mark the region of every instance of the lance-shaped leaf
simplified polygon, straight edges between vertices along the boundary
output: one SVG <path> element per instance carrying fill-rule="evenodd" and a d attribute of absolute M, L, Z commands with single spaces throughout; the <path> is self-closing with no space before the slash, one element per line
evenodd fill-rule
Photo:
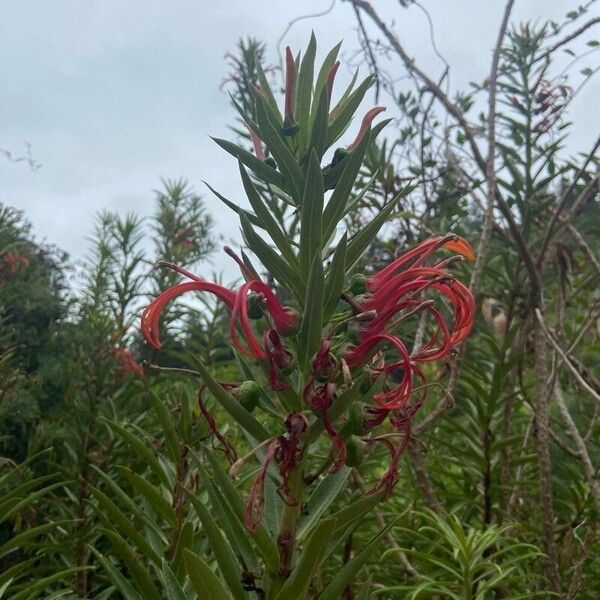
<path fill-rule="evenodd" d="M 14 548 L 24 549 L 30 541 L 34 540 L 38 536 L 57 527 L 73 522 L 65 518 L 64 520 L 55 521 L 27 529 L 20 533 L 11 537 L 11 538 L 0 547 L 0 557 L 3 557 L 6 553 Z"/>
<path fill-rule="evenodd" d="M 18 513 L 55 489 L 65 485 L 69 480 L 58 482 L 43 488 L 31 494 L 24 498 L 15 497 L 11 498 L 0 505 L 0 524 L 11 518 L 14 515 Z"/>
<path fill-rule="evenodd" d="M 205 562 L 198 556 L 187 549 L 184 554 L 184 558 L 187 572 L 193 587 L 197 594 L 198 600 L 227 600 L 232 598 L 224 585 Z"/>
<path fill-rule="evenodd" d="M 106 473 L 94 465 L 91 465 L 93 469 L 100 478 L 104 480 L 111 490 L 113 497 L 119 500 L 127 509 L 135 517 L 147 527 L 166 545 L 168 542 L 161 527 L 144 512 L 132 498 L 131 495 L 125 493 L 117 483 Z M 158 490 L 156 486 L 144 479 L 148 485 L 153 487 Z"/>
<path fill-rule="evenodd" d="M 245 568 L 256 572 L 259 568 L 257 554 L 252 545 L 248 532 L 238 519 L 229 503 L 221 493 L 214 479 L 208 474 L 195 455 L 194 456 L 202 482 L 211 504 L 213 510 L 219 515 L 222 528 L 231 546 L 236 552 Z M 185 490 L 190 496 L 195 494 L 187 489 Z"/>
<path fill-rule="evenodd" d="M 316 255 L 321 257 L 322 241 L 322 219 L 324 190 L 321 170 L 318 158 L 314 150 L 310 155 L 307 175 L 303 195 L 301 211 L 300 256 L 300 262 L 304 277 L 308 277 L 309 271 Z"/>
<path fill-rule="evenodd" d="M 328 121 L 327 90 L 323 89 L 320 94 L 316 112 L 312 121 L 310 140 L 308 147 L 308 152 L 315 151 L 319 160 L 321 160 L 327 147 Z"/>
<path fill-rule="evenodd" d="M 355 236 L 349 241 L 346 253 L 346 269 L 350 270 L 359 259 L 367 248 L 375 238 L 381 228 L 390 218 L 390 216 L 397 205 L 398 201 L 404 194 L 401 192 L 391 201 L 373 218 L 369 224 L 365 227 Z"/>
<path fill-rule="evenodd" d="M 272 215 L 270 210 L 263 201 L 258 192 L 240 161 L 239 166 L 243 185 L 249 201 L 256 215 L 255 219 L 255 223 L 247 216 L 252 213 L 246 213 L 246 215 L 253 224 L 257 224 L 268 232 L 277 247 L 290 265 L 299 266 L 298 262 L 288 238 Z"/>
<path fill-rule="evenodd" d="M 254 214 L 242 208 L 221 194 L 206 182 L 204 180 L 203 182 L 215 196 L 219 199 L 234 212 L 239 215 L 244 214 L 252 224 L 258 227 L 265 228 L 261 220 Z M 241 161 L 237 161 L 241 164 Z"/>
<path fill-rule="evenodd" d="M 162 495 L 159 487 L 153 484 L 146 479 L 125 466 L 116 466 L 119 473 L 128 480 L 135 489 L 147 499 L 156 512 L 163 516 L 167 522 L 173 527 L 175 526 L 175 513 L 170 503 Z"/>
<path fill-rule="evenodd" d="M 212 138 L 217 144 L 230 154 L 238 159 L 265 182 L 275 185 L 283 189 L 285 183 L 283 176 L 276 170 L 244 149 L 226 140 L 218 138 Z"/>
<path fill-rule="evenodd" d="M 161 568 L 158 572 L 161 579 L 167 600 L 188 600 L 188 598 L 176 577 L 166 561 L 163 559 L 161 564 Z"/>
<path fill-rule="evenodd" d="M 310 124 L 310 114 L 314 73 L 314 65 L 317 46 L 316 39 L 313 32 L 300 66 L 296 90 L 296 102 L 295 115 L 299 125 L 298 138 L 300 147 L 304 149 L 308 140 Z"/>
<path fill-rule="evenodd" d="M 306 594 L 318 568 L 323 560 L 328 543 L 335 527 L 335 521 L 332 519 L 324 519 L 314 529 L 308 538 L 297 563 L 276 597 L 276 600 L 298 600 L 306 598 Z"/>
<path fill-rule="evenodd" d="M 323 62 L 318 74 L 314 88 L 311 110 L 311 117 L 314 123 L 314 116 L 316 115 L 317 105 L 319 101 L 322 90 L 325 89 L 327 78 L 329 71 L 335 62 L 337 58 L 342 42 L 338 42 L 329 52 Z"/>
<path fill-rule="evenodd" d="M 92 546 L 88 546 L 100 563 L 117 590 L 126 600 L 142 600 L 142 598 L 130 583 L 113 564 L 110 560 Z"/>
<path fill-rule="evenodd" d="M 340 137 L 349 125 L 352 118 L 362 101 L 369 88 L 375 83 L 376 79 L 375 75 L 369 75 L 347 98 L 342 105 L 338 103 L 338 106 L 332 111 L 336 116 L 329 126 L 327 144 L 328 147 L 334 144 L 336 140 Z"/>
<path fill-rule="evenodd" d="M 302 298 L 302 289 L 300 277 L 297 272 L 262 239 L 254 230 L 248 219 L 242 214 L 240 218 L 243 232 L 246 238 L 248 245 L 264 266 L 271 275 L 298 298 Z"/>
<path fill-rule="evenodd" d="M 268 113 L 268 108 L 266 99 L 259 93 L 255 94 L 258 124 L 260 128 L 260 135 L 277 164 L 285 181 L 287 186 L 282 185 L 272 182 L 288 192 L 296 202 L 300 201 L 301 193 L 304 182 L 304 177 L 295 157 L 269 118 Z"/>
<path fill-rule="evenodd" d="M 307 535 L 344 488 L 353 469 L 345 466 L 335 473 L 327 473 L 319 483 L 309 498 L 303 509 L 303 513 L 297 529 L 297 539 L 301 540 Z"/>
<path fill-rule="evenodd" d="M 166 487 L 170 487 L 169 477 L 156 458 L 156 452 L 148 447 L 143 441 L 130 431 L 121 425 L 104 417 L 100 417 L 107 423 L 108 427 L 119 435 L 131 448 L 148 467 L 157 475 L 160 480 Z"/>
<path fill-rule="evenodd" d="M 197 358 L 196 365 L 202 379 L 210 392 L 217 401 L 228 414 L 242 427 L 252 436 L 259 441 L 263 441 L 270 437 L 269 433 L 263 427 L 245 408 L 230 395 L 210 373 L 204 364 Z"/>
<path fill-rule="evenodd" d="M 385 494 L 385 490 L 380 491 L 372 494 L 368 494 L 352 502 L 344 508 L 330 515 L 330 517 L 336 520 L 336 537 L 342 537 L 347 531 L 351 527 L 373 509 L 381 500 Z"/>
<path fill-rule="evenodd" d="M 298 353 L 300 361 L 303 362 L 317 351 L 321 338 L 323 318 L 324 284 L 324 279 L 323 264 L 320 255 L 315 255 L 307 283 L 302 322 L 298 340 Z"/>
<path fill-rule="evenodd" d="M 142 562 L 122 536 L 114 531 L 104 528 L 100 528 L 100 531 L 108 538 L 117 554 L 119 554 L 125 563 L 127 568 L 145 600 L 161 600 L 161 597 L 155 585 L 153 578 L 145 568 Z"/>
<path fill-rule="evenodd" d="M 345 267 L 347 243 L 347 232 L 345 232 L 338 244 L 334 253 L 331 263 L 328 268 L 325 284 L 324 305 L 324 322 L 327 322 L 335 310 L 341 294 L 344 285 L 346 272 Z"/>
<path fill-rule="evenodd" d="M 268 102 L 273 114 L 277 116 L 277 123 L 280 128 L 283 123 L 283 118 L 278 108 L 277 102 L 273 94 L 265 73 L 264 72 L 260 59 L 257 57 L 255 60 L 256 69 L 260 86 L 262 91 Z"/>
<path fill-rule="evenodd" d="M 225 539 L 221 531 L 213 519 L 210 513 L 196 495 L 191 496 L 192 503 L 199 517 L 208 539 L 211 550 L 214 554 L 222 577 L 225 581 L 231 592 L 234 597 L 239 600 L 244 600 L 246 595 L 241 584 L 242 572 L 239 564 L 230 546 Z"/>
<path fill-rule="evenodd" d="M 163 400 L 159 398 L 154 390 L 150 390 L 150 401 L 153 408 L 163 429 L 166 445 L 173 463 L 178 465 L 181 453 L 179 437 L 177 433 L 176 427 L 171 414 Z"/>
<path fill-rule="evenodd" d="M 226 501 L 234 512 L 239 523 L 243 524 L 245 507 L 243 501 L 231 480 L 221 467 L 215 457 L 208 450 L 205 454 L 210 462 L 213 475 L 219 491 L 224 497 Z M 262 524 L 254 533 L 250 533 L 269 571 L 273 573 L 276 571 L 278 564 L 278 549 Z M 194 453 L 193 454 L 197 463 L 201 463 Z"/>
<path fill-rule="evenodd" d="M 345 162 L 342 173 L 336 186 L 323 212 L 323 236 L 325 240 L 328 240 L 343 217 L 345 209 L 347 205 L 367 149 L 371 141 L 371 136 L 368 132 L 360 142 L 358 146 L 350 153 Z"/>
<path fill-rule="evenodd" d="M 29 583 L 26 588 L 12 595 L 11 596 L 10 600 L 29 600 L 38 596 L 38 592 L 42 592 L 46 588 L 54 583 L 70 579 L 76 573 L 83 571 L 90 570 L 91 566 L 85 566 L 81 567 L 73 567 L 65 569 L 51 575 Z M 149 597 L 149 600 L 154 600 L 154 598 Z"/>
<path fill-rule="evenodd" d="M 397 517 L 374 537 L 369 542 L 364 548 L 340 569 L 319 596 L 319 600 L 338 600 L 341 596 L 344 589 L 351 583 L 355 576 L 367 561 L 372 551 L 376 549 L 377 545 L 384 535 L 390 530 L 400 517 Z"/>
<path fill-rule="evenodd" d="M 160 564 L 160 558 L 155 550 L 126 515 L 122 512 L 112 500 L 97 488 L 93 486 L 88 486 L 91 492 L 98 502 L 98 508 L 97 512 L 105 523 L 107 527 L 112 527 L 116 530 L 124 534 L 131 543 L 147 558 L 156 564 Z"/>
<path fill-rule="evenodd" d="M 195 524 L 191 519 L 184 522 L 179 535 L 173 556 L 171 567 L 179 579 L 182 578 L 185 570 L 184 561 L 184 551 L 192 549 L 194 542 L 194 538 L 195 534 L 194 530 Z"/>

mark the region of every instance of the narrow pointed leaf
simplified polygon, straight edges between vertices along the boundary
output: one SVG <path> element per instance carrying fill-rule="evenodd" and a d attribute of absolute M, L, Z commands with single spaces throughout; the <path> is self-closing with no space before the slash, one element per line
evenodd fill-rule
<path fill-rule="evenodd" d="M 327 146 L 333 145 L 337 139 L 341 136 L 348 126 L 352 118 L 362 101 L 367 91 L 375 82 L 376 78 L 374 75 L 370 75 L 351 93 L 340 108 L 336 118 L 330 123 L 328 133 Z"/>
<path fill-rule="evenodd" d="M 367 149 L 371 141 L 371 136 L 369 132 L 363 138 L 357 147 L 348 156 L 340 178 L 323 212 L 323 237 L 327 240 L 334 232 L 337 226 L 343 217 L 345 209 L 349 202 L 350 197 Z"/>
<path fill-rule="evenodd" d="M 261 424 L 238 402 L 228 393 L 210 373 L 204 364 L 197 358 L 196 365 L 202 379 L 210 392 L 215 399 L 230 416 L 253 437 L 259 441 L 263 441 L 270 436 Z"/>
<path fill-rule="evenodd" d="M 277 185 L 288 192 L 297 203 L 300 199 L 304 181 L 302 172 L 294 156 L 277 130 L 270 120 L 268 116 L 266 105 L 267 101 L 259 94 L 256 94 L 257 117 L 260 128 L 260 135 L 277 164 L 282 175 L 287 185 Z M 269 182 L 277 184 L 276 182 Z"/>
<path fill-rule="evenodd" d="M 152 450 L 140 439 L 134 434 L 123 426 L 106 418 L 101 417 L 113 431 L 117 433 L 134 451 L 147 466 L 157 475 L 160 480 L 166 487 L 170 487 L 170 482 L 166 473 L 156 458 L 156 452 Z"/>
<path fill-rule="evenodd" d="M 316 255 L 320 257 L 322 245 L 322 220 L 324 188 L 321 170 L 317 156 L 313 150 L 310 155 L 301 208 L 300 260 L 303 274 L 306 278 Z"/>
<path fill-rule="evenodd" d="M 164 401 L 152 390 L 150 390 L 150 402 L 155 412 L 162 427 L 166 445 L 173 463 L 178 465 L 180 458 L 180 443 L 175 424 L 173 421 L 172 415 Z"/>
<path fill-rule="evenodd" d="M 311 116 L 314 122 L 314 116 L 316 113 L 317 106 L 322 90 L 325 89 L 327 77 L 329 71 L 335 62 L 337 58 L 342 42 L 338 42 L 329 52 L 323 62 L 318 74 L 314 88 L 314 92 L 311 109 Z"/>
<path fill-rule="evenodd" d="M 310 137 L 310 142 L 308 146 L 308 152 L 315 151 L 320 162 L 327 147 L 328 118 L 327 95 L 326 89 L 322 89 L 318 103 L 316 112 L 312 121 L 312 125 Z"/>
<path fill-rule="evenodd" d="M 300 147 L 304 149 L 308 140 L 310 123 L 310 110 L 312 98 L 312 94 L 314 73 L 314 65 L 316 54 L 317 45 L 314 33 L 311 33 L 311 37 L 299 69 L 296 93 L 296 106 L 295 113 L 299 126 L 298 136 Z"/>
<path fill-rule="evenodd" d="M 353 580 L 355 576 L 367 561 L 371 553 L 376 549 L 377 545 L 384 535 L 390 530 L 400 517 L 397 517 L 383 529 L 357 554 L 339 570 L 332 580 L 319 596 L 319 600 L 338 600 L 341 596 L 343 591 Z"/>
<path fill-rule="evenodd" d="M 125 600 L 142 600 L 141 596 L 137 593 L 131 584 L 112 563 L 110 560 L 92 546 L 90 546 L 90 550 L 93 552 L 117 590 L 123 596 Z"/>
<path fill-rule="evenodd" d="M 184 552 L 184 558 L 187 572 L 193 587 L 197 594 L 198 600 L 227 600 L 232 598 L 228 592 L 224 585 L 210 568 L 199 556 L 188 550 Z"/>
<path fill-rule="evenodd" d="M 185 593 L 175 575 L 167 563 L 163 558 L 160 574 L 163 584 L 166 597 L 166 600 L 188 600 L 188 597 Z"/>
<path fill-rule="evenodd" d="M 254 225 L 258 227 L 265 228 L 262 221 L 254 214 L 242 208 L 221 194 L 206 182 L 202 182 L 208 187 L 211 192 L 227 206 L 237 214 L 239 215 L 244 214 L 247 219 Z M 242 164 L 240 160 L 238 158 L 238 163 Z"/>
<path fill-rule="evenodd" d="M 248 216 L 251 213 L 246 213 L 246 217 L 255 225 L 260 226 L 268 232 L 277 247 L 290 265 L 298 265 L 298 261 L 294 253 L 288 238 L 282 230 L 263 201 L 258 192 L 240 161 L 239 166 L 243 185 L 250 203 L 256 215 L 254 223 Z"/>
<path fill-rule="evenodd" d="M 161 600 L 161 597 L 154 583 L 153 578 L 143 565 L 127 542 L 117 532 L 100 527 L 100 531 L 108 538 L 116 552 L 120 555 L 126 565 L 128 570 L 140 591 L 144 600 Z"/>
<path fill-rule="evenodd" d="M 328 272 L 325 283 L 324 306 L 324 321 L 327 322 L 335 310 L 341 295 L 344 286 L 345 278 L 345 266 L 347 243 L 347 233 L 345 232 L 338 244 L 334 253 L 331 263 L 328 268 Z"/>
<path fill-rule="evenodd" d="M 222 577 L 225 581 L 234 598 L 241 600 L 245 600 L 245 593 L 241 584 L 242 574 L 240 566 L 228 543 L 226 541 L 221 531 L 213 519 L 209 511 L 197 497 L 196 495 L 191 495 L 191 500 L 198 515 L 208 539 L 211 550 L 213 552 Z"/>
<path fill-rule="evenodd" d="M 283 176 L 276 170 L 244 149 L 226 140 L 217 138 L 212 138 L 217 144 L 230 154 L 238 159 L 259 177 L 266 182 L 277 186 L 283 188 L 285 184 Z"/>
<path fill-rule="evenodd" d="M 315 255 L 306 287 L 306 295 L 304 301 L 304 308 L 302 322 L 298 342 L 298 352 L 301 362 L 312 356 L 317 350 L 321 338 L 323 315 L 324 289 L 324 281 L 323 264 L 320 255 Z"/>
<path fill-rule="evenodd" d="M 313 530 L 304 547 L 296 565 L 275 599 L 280 600 L 298 600 L 306 598 L 306 594 L 311 583 L 324 557 L 327 546 L 335 527 L 335 521 L 332 519 L 324 519 Z"/>
<path fill-rule="evenodd" d="M 309 498 L 303 510 L 303 514 L 298 527 L 297 536 L 299 540 L 303 539 L 335 500 L 345 485 L 353 469 L 344 466 L 341 470 L 335 473 L 327 473 L 319 483 Z"/>
<path fill-rule="evenodd" d="M 295 272 L 293 268 L 274 251 L 254 230 L 248 220 L 242 214 L 240 218 L 243 231 L 247 241 L 248 245 L 270 274 L 285 287 L 297 297 L 301 296 L 302 289 L 299 275 Z"/>
<path fill-rule="evenodd" d="M 211 465 L 212 472 L 219 491 L 223 495 L 239 521 L 243 526 L 244 520 L 244 503 L 229 477 L 223 470 L 213 455 L 208 450 L 205 454 Z M 260 553 L 268 568 L 271 572 L 275 572 L 278 565 L 278 549 L 262 524 L 255 533 L 248 532 L 255 542 Z"/>

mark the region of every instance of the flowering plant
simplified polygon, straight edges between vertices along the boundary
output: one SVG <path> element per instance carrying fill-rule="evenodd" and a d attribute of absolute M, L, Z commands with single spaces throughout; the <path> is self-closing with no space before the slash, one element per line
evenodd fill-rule
<path fill-rule="evenodd" d="M 354 185 L 369 145 L 390 121 L 373 122 L 385 108 L 375 107 L 366 113 L 353 140 L 324 158 L 342 139 L 374 77 L 367 77 L 355 90 L 353 81 L 333 107 L 338 46 L 327 55 L 314 81 L 315 42 L 313 37 L 302 59 L 287 48 L 283 115 L 263 72 L 254 91 L 255 110 L 252 114 L 238 106 L 253 145 L 254 153 L 222 139 L 215 141 L 237 160 L 251 212 L 217 194 L 239 216 L 246 244 L 261 265 L 226 248 L 240 266 L 243 281 L 236 290 L 208 281 L 173 263 L 163 263 L 185 279 L 159 294 L 142 313 L 141 328 L 147 343 L 160 348 L 160 315 L 169 301 L 186 292 L 212 293 L 229 310 L 229 337 L 242 365 L 244 382 L 218 381 L 203 362 L 197 364 L 203 383 L 198 395 L 200 413 L 231 464 L 230 474 L 235 477 L 243 466 L 257 459 L 259 466 L 248 491 L 240 492 L 210 450 L 196 457 L 213 510 L 223 509 L 224 540 L 214 534 L 212 545 L 226 544 L 226 551 L 214 550 L 220 572 L 216 576 L 200 556 L 186 553 L 188 573 L 201 597 L 228 598 L 252 589 L 266 598 L 337 598 L 365 559 L 362 553 L 355 556 L 333 580 L 322 585 L 314 579 L 321 562 L 367 512 L 394 492 L 400 454 L 411 440 L 411 419 L 426 400 L 428 385 L 424 364 L 448 357 L 471 331 L 475 307 L 472 294 L 450 271 L 454 261 L 475 258 L 468 242 L 452 234 L 432 237 L 406 251 L 382 269 L 367 276 L 357 272 L 361 257 L 386 221 L 393 219 L 403 192 L 386 205 L 375 218 L 353 237 L 339 231 L 347 214 L 355 208 Z M 348 507 L 324 516 L 365 454 L 378 444 L 390 452 L 387 466 L 364 497 Z M 252 450 L 240 459 L 235 436 L 226 434 L 204 399 L 207 391 L 239 428 Z M 290 235 L 262 196 L 264 188 L 293 210 L 299 221 L 299 236 Z M 422 341 L 409 349 L 410 325 L 424 313 L 430 324 Z M 265 523 L 265 511 L 281 512 L 276 528 Z M 261 561 L 247 559 L 254 551 Z M 266 270 L 270 284 L 260 275 Z"/>

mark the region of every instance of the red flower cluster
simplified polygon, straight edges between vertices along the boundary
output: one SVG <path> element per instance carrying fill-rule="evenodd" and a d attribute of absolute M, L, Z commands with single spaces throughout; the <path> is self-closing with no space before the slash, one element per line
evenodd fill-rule
<path fill-rule="evenodd" d="M 135 360 L 130 350 L 122 347 L 119 347 L 112 350 L 112 353 L 116 360 L 118 368 L 123 375 L 133 375 L 133 376 L 141 379 L 144 375 L 143 367 L 137 362 Z"/>
<path fill-rule="evenodd" d="M 475 302 L 470 290 L 445 269 L 452 259 L 440 260 L 432 266 L 423 266 L 424 261 L 439 248 L 453 250 L 470 261 L 475 258 L 472 248 L 465 239 L 452 235 L 444 237 L 438 236 L 429 239 L 403 254 L 373 276 L 367 280 L 367 296 L 358 306 L 365 312 L 374 311 L 376 316 L 365 324 L 359 335 L 359 344 L 350 347 L 345 356 L 348 366 L 352 368 L 365 364 L 373 354 L 374 349 L 384 346 L 390 347 L 398 353 L 400 359 L 390 363 L 370 367 L 376 372 L 386 375 L 399 370 L 403 373 L 402 381 L 390 391 L 375 394 L 374 399 L 379 406 L 387 410 L 395 410 L 404 407 L 412 392 L 413 373 L 422 376 L 416 364 L 433 361 L 448 355 L 450 351 L 467 337 L 472 327 L 475 310 Z M 431 339 L 411 355 L 401 339 L 389 331 L 393 328 L 396 317 L 403 311 L 414 312 L 424 310 L 430 314 L 437 327 Z M 435 290 L 445 297 L 453 311 L 453 324 L 449 327 L 441 313 L 431 302 L 419 296 L 428 290 Z"/>
<path fill-rule="evenodd" d="M 168 302 L 184 293 L 192 291 L 212 293 L 230 309 L 230 334 L 233 345 L 242 353 L 260 360 L 266 359 L 271 362 L 273 358 L 269 351 L 269 343 L 264 348 L 257 338 L 251 325 L 248 304 L 248 293 L 253 292 L 259 295 L 265 310 L 271 318 L 275 335 L 279 332 L 286 336 L 293 331 L 297 321 L 297 316 L 293 311 L 283 306 L 269 286 L 256 278 L 246 282 L 236 291 L 215 283 L 207 281 L 183 268 L 169 263 L 163 263 L 191 280 L 174 285 L 163 292 L 148 305 L 141 315 L 141 331 L 148 343 L 157 349 L 161 347 L 159 336 L 160 316 Z M 243 335 L 243 341 L 239 338 L 238 329 Z M 252 276 L 247 270 L 245 276 Z"/>

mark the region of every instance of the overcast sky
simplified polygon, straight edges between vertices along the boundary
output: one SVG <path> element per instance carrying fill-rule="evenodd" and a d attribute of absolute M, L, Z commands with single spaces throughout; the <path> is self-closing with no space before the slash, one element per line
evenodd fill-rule
<path fill-rule="evenodd" d="M 240 198 L 235 163 L 208 138 L 209 134 L 227 138 L 233 112 L 218 85 L 226 72 L 224 53 L 233 48 L 239 36 L 258 36 L 267 43 L 270 61 L 276 61 L 276 44 L 288 21 L 298 15 L 323 11 L 331 0 L 304 0 L 300 2 L 257 0 L 206 1 L 202 0 L 2 0 L 0 27 L 0 147 L 21 155 L 25 142 L 31 143 L 34 158 L 43 165 L 34 172 L 23 163 L 12 163 L 0 156 L 0 201 L 25 210 L 39 238 L 57 244 L 78 261 L 84 255 L 94 213 L 104 208 L 149 215 L 153 206 L 153 189 L 160 186 L 160 177 L 185 177 L 203 195 L 217 223 L 217 230 L 228 237 L 237 237 L 237 221 L 201 189 L 203 178 L 231 198 Z M 434 20 L 437 46 L 452 67 L 452 85 L 460 87 L 472 80 L 482 81 L 489 69 L 490 55 L 503 8 L 504 0 L 422 0 Z M 354 17 L 349 5 L 339 0 L 332 12 L 325 17 L 300 21 L 287 34 L 284 42 L 303 49 L 313 27 L 318 38 L 320 54 L 342 38 L 347 56 L 356 48 Z M 404 11 L 394 0 L 374 0 L 374 4 L 385 18 L 394 18 L 396 29 L 407 49 L 427 71 L 439 75 L 442 65 L 431 49 L 426 19 L 416 7 Z M 588 149 L 599 130 L 596 103 L 600 90 L 597 79 L 574 103 L 571 111 L 576 123 L 572 140 L 573 148 Z M 516 0 L 514 19 L 559 19 L 577 3 L 564 0 Z M 235 272 L 219 253 L 214 266 L 232 277 Z"/>

